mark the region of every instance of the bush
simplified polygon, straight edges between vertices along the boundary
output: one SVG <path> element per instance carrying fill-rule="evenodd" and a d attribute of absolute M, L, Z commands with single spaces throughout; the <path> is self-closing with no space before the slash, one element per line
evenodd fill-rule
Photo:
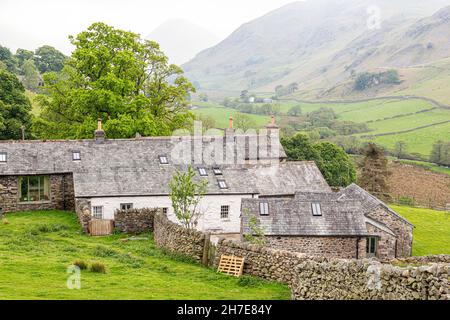
<path fill-rule="evenodd" d="M 96 273 L 106 273 L 106 267 L 103 263 L 99 262 L 93 262 L 90 267 L 90 271 Z"/>
<path fill-rule="evenodd" d="M 74 265 L 78 267 L 82 270 L 86 270 L 88 268 L 88 264 L 85 261 L 81 260 L 76 260 L 73 262 L 73 266 Z"/>
<path fill-rule="evenodd" d="M 397 202 L 398 202 L 398 204 L 406 206 L 414 206 L 414 199 L 404 196 L 403 196 L 399 198 Z"/>

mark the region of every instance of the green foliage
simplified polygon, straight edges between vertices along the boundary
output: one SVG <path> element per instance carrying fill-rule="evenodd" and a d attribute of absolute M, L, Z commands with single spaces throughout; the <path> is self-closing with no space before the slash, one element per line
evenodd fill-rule
<path fill-rule="evenodd" d="M 399 75 L 397 70 L 389 70 L 385 72 L 375 73 L 365 72 L 358 75 L 355 81 L 354 88 L 355 90 L 362 91 L 375 86 L 382 84 L 396 84 L 400 83 Z"/>
<path fill-rule="evenodd" d="M 356 171 L 350 159 L 343 149 L 329 142 L 321 142 L 316 144 L 312 144 L 308 135 L 302 133 L 298 133 L 293 136 L 288 138 L 284 137 L 280 140 L 283 146 L 289 159 L 296 161 L 315 161 L 318 167 L 330 186 L 347 186 L 356 181 Z"/>
<path fill-rule="evenodd" d="M 256 124 L 251 117 L 245 114 L 237 114 L 234 118 L 234 126 L 236 129 L 240 129 L 244 131 L 245 132 L 250 129 L 256 129 Z"/>
<path fill-rule="evenodd" d="M 38 100 L 43 109 L 34 126 L 35 130 L 41 138 L 92 138 L 98 117 L 104 120 L 104 129 L 108 138 L 133 138 L 137 132 L 145 136 L 170 135 L 175 129 L 186 128 L 192 123 L 193 117 L 186 107 L 187 103 L 186 98 L 195 88 L 182 74 L 182 70 L 178 66 L 168 64 L 168 58 L 161 52 L 157 43 L 142 39 L 135 33 L 119 30 L 102 23 L 95 23 L 77 36 L 70 38 L 75 49 L 60 73 L 50 72 L 44 75 L 46 95 L 41 95 Z"/>
<path fill-rule="evenodd" d="M 252 277 L 246 276 L 242 276 L 238 278 L 238 285 L 242 287 L 256 287 L 261 286 L 263 282 L 260 279 Z"/>
<path fill-rule="evenodd" d="M 88 264 L 83 260 L 78 259 L 74 261 L 73 264 L 74 265 L 80 268 L 80 270 L 84 270 L 88 269 Z"/>
<path fill-rule="evenodd" d="M 17 60 L 8 48 L 4 47 L 0 45 L 0 61 L 3 62 L 9 72 L 14 73 L 18 72 L 17 71 Z"/>
<path fill-rule="evenodd" d="M 104 264 L 100 262 L 93 262 L 90 267 L 89 270 L 94 273 L 101 273 L 105 274 L 106 272 L 106 268 L 105 264 Z"/>
<path fill-rule="evenodd" d="M 34 56 L 34 53 L 31 51 L 24 49 L 17 49 L 16 52 L 15 56 L 17 60 L 19 68 L 22 69 L 23 65 L 26 61 L 33 60 Z M 22 74 L 23 74 L 22 70 L 21 73 Z"/>
<path fill-rule="evenodd" d="M 208 102 L 208 95 L 204 93 L 201 93 L 199 96 L 199 100 L 204 102 Z"/>
<path fill-rule="evenodd" d="M 446 166 L 450 166 L 450 142 L 445 142 L 440 140 L 436 142 L 433 146 L 430 157 L 430 161 L 437 164 Z"/>
<path fill-rule="evenodd" d="M 21 139 L 22 135 L 22 126 L 25 128 L 25 137 L 30 137 L 31 119 L 30 112 L 32 108 L 29 100 L 25 95 L 25 90 L 22 84 L 15 75 L 4 70 L 0 70 L 0 140 L 9 139 Z"/>
<path fill-rule="evenodd" d="M 195 173 L 191 165 L 185 173 L 179 171 L 174 175 L 169 183 L 170 193 L 170 197 L 175 214 L 180 223 L 187 229 L 192 229 L 197 225 L 198 219 L 201 214 L 199 206 L 200 202 L 207 190 L 208 180 L 202 180 L 198 182 L 194 181 Z"/>
<path fill-rule="evenodd" d="M 250 233 L 244 234 L 244 237 L 245 241 L 255 244 L 263 245 L 266 244 L 266 240 L 264 232 L 258 225 L 258 222 L 256 216 L 252 215 L 249 219 L 248 226 L 249 224 Z M 244 212 L 244 214 L 248 215 L 248 212 Z"/>
<path fill-rule="evenodd" d="M 312 147 L 319 152 L 319 159 L 316 161 L 320 170 L 330 186 L 347 186 L 356 181 L 356 171 L 349 157 L 343 149 L 329 142 L 320 142 Z"/>
<path fill-rule="evenodd" d="M 397 141 L 395 144 L 394 150 L 394 154 L 398 159 L 405 158 L 407 155 L 407 146 L 406 142 L 402 141 Z"/>
<path fill-rule="evenodd" d="M 32 60 L 28 60 L 23 63 L 23 64 L 21 68 L 24 77 L 23 79 L 23 83 L 26 88 L 32 91 L 36 91 L 38 87 L 40 78 L 39 77 L 39 73 L 35 66 L 34 62 Z"/>
<path fill-rule="evenodd" d="M 37 68 L 42 74 L 48 72 L 58 72 L 62 70 L 66 61 L 67 57 L 62 53 L 53 47 L 46 45 L 39 48 L 35 50 L 34 60 Z"/>
<path fill-rule="evenodd" d="M 298 105 L 296 105 L 292 107 L 288 110 L 287 114 L 290 116 L 298 116 L 302 114 L 301 107 Z"/>

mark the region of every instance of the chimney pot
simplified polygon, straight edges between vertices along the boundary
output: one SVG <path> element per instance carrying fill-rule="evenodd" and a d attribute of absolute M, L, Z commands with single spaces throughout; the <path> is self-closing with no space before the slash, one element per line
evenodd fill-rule
<path fill-rule="evenodd" d="M 230 116 L 229 121 L 229 129 L 233 129 L 233 118 L 234 117 Z"/>
<path fill-rule="evenodd" d="M 100 143 L 104 142 L 105 138 L 105 133 L 102 127 L 102 120 L 100 117 L 98 120 L 98 127 L 94 134 L 96 143 Z"/>

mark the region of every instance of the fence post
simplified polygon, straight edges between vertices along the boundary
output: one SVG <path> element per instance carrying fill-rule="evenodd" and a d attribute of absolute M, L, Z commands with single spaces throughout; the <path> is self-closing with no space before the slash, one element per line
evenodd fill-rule
<path fill-rule="evenodd" d="M 206 234 L 205 232 L 204 242 L 202 259 L 202 263 L 204 266 L 208 266 L 209 264 L 209 255 L 210 239 L 211 235 L 208 231 Z"/>

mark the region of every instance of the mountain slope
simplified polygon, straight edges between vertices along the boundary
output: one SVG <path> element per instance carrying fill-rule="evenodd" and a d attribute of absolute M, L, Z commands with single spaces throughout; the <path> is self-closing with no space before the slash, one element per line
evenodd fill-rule
<path fill-rule="evenodd" d="M 158 42 L 161 46 L 162 49 L 170 59 L 170 63 L 180 64 L 184 63 L 193 58 L 202 50 L 216 44 L 220 39 L 205 29 L 188 21 L 181 19 L 173 19 L 165 22 L 150 33 L 146 38 Z"/>
<path fill-rule="evenodd" d="M 200 53 L 183 67 L 190 79 L 200 84 L 201 89 L 212 90 L 240 90 L 248 88 L 253 90 L 272 91 L 276 85 L 297 82 L 301 84 L 300 88 L 308 91 L 313 90 L 315 96 L 323 95 L 331 88 L 350 79 L 351 70 L 357 72 L 368 69 L 391 67 L 404 67 L 420 63 L 427 63 L 450 55 L 449 50 L 444 43 L 449 37 L 450 29 L 445 10 L 425 19 L 446 4 L 450 4 L 450 0 L 433 0 L 425 2 L 417 0 L 374 1 L 358 0 L 316 0 L 290 4 L 242 26 L 221 43 Z M 381 19 L 381 30 L 369 30 L 367 25 L 370 15 L 367 10 L 375 4 L 379 7 Z M 433 48 L 428 47 L 430 36 L 435 44 Z"/>

